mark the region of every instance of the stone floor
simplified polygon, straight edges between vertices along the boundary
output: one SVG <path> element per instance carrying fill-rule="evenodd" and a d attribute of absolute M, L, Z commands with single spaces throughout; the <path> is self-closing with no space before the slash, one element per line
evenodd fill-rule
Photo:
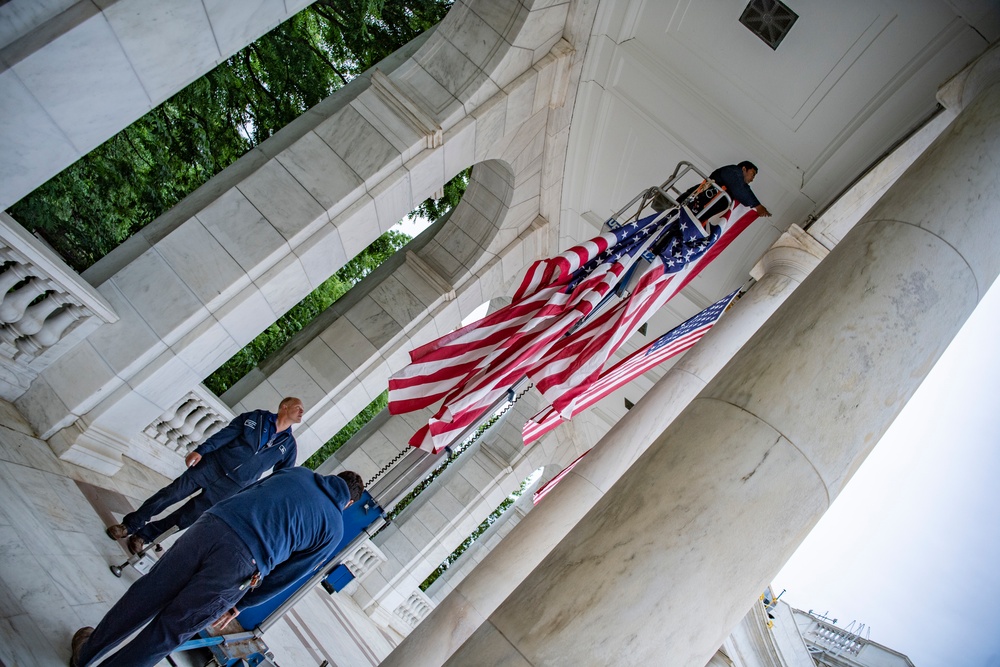
<path fill-rule="evenodd" d="M 66 665 L 69 655 L 69 638 L 79 626 L 94 625 L 139 575 L 127 567 L 119 580 L 109 571 L 109 564 L 122 562 L 127 555 L 123 547 L 104 536 L 104 528 L 168 480 L 132 461 L 111 478 L 59 461 L 45 443 L 34 438 L 29 427 L 11 405 L 0 400 L 0 667 L 22 667 Z M 375 666 L 393 647 L 395 641 L 378 629 L 349 596 L 328 594 L 318 587 L 266 633 L 264 638 L 281 667 L 319 666 L 325 661 L 332 667 Z M 176 653 L 171 658 L 177 665 L 200 667 L 210 658 L 207 652 Z"/>

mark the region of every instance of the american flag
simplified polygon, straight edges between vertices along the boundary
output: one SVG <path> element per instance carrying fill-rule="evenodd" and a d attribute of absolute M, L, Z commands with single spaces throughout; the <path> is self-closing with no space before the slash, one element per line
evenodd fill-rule
<path fill-rule="evenodd" d="M 389 380 L 389 412 L 397 415 L 441 403 L 435 415 L 408 441 L 411 445 L 437 453 L 485 415 L 523 375 L 529 375 L 552 405 L 570 415 L 576 395 L 596 380 L 607 359 L 647 318 L 682 288 L 757 216 L 755 210 L 737 205 L 710 231 L 691 221 L 683 210 L 670 209 L 616 227 L 551 259 L 539 261 L 529 268 L 511 304 L 486 317 L 412 351 L 410 364 Z M 627 297 L 587 322 L 623 280 L 629 288 Z M 633 273 L 628 267 L 644 267 Z"/>
<path fill-rule="evenodd" d="M 525 423 L 522 433 L 525 445 L 530 444 L 556 427 L 567 419 L 571 418 L 657 365 L 691 348 L 718 320 L 740 293 L 736 290 L 645 346 L 623 359 L 606 371 L 584 391 L 579 394 L 569 417 L 564 418 L 554 407 L 547 407 Z"/>
<path fill-rule="evenodd" d="M 571 470 L 591 451 L 587 450 L 550 480 L 544 484 L 534 492 L 532 500 L 533 505 L 537 505 Z"/>
<path fill-rule="evenodd" d="M 465 428 L 477 420 L 556 343 L 596 306 L 617 284 L 627 265 L 648 249 L 665 213 L 658 213 L 608 231 L 553 258 L 537 262 L 529 268 L 511 304 L 482 319 L 411 351 L 411 363 L 389 380 L 389 410 L 394 415 L 429 407 L 441 401 L 442 405 L 426 426 L 411 437 L 410 444 L 436 453 L 446 446 Z"/>
<path fill-rule="evenodd" d="M 653 242 L 645 255 L 645 270 L 638 274 L 638 283 L 629 297 L 621 301 L 555 344 L 542 359 L 527 371 L 527 375 L 552 406 L 567 419 L 577 411 L 575 407 L 581 396 L 599 377 L 605 365 L 614 353 L 648 318 L 681 290 L 739 234 L 758 216 L 755 209 L 735 204 L 725 217 L 707 231 L 688 217 L 684 209 L 671 211 L 672 218 Z"/>

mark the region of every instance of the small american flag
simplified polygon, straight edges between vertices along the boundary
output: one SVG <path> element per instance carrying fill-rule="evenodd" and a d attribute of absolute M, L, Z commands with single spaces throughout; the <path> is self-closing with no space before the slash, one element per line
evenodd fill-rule
<path fill-rule="evenodd" d="M 604 372 L 600 377 L 578 396 L 568 420 L 657 365 L 691 348 L 719 319 L 737 297 L 740 290 L 736 290 L 668 332 L 625 358 Z M 525 445 L 530 444 L 562 423 L 564 419 L 554 407 L 549 407 L 535 415 L 524 425 L 522 433 Z"/>
<path fill-rule="evenodd" d="M 534 492 L 532 500 L 533 505 L 537 505 L 568 473 L 572 471 L 575 466 L 591 451 L 587 450 L 551 479 Z"/>

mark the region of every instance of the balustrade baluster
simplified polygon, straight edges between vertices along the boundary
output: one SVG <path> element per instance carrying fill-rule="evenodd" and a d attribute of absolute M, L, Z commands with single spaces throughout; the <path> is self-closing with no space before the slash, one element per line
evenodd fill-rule
<path fill-rule="evenodd" d="M 18 263 L 15 263 L 10 266 L 2 273 L 0 273 L 0 298 L 6 295 L 13 286 L 30 276 L 26 266 Z M 3 260 L 9 261 L 8 257 L 9 253 L 4 253 Z"/>
<path fill-rule="evenodd" d="M 14 290 L 4 294 L 3 300 L 0 304 L 0 321 L 8 324 L 18 321 L 23 315 L 28 306 L 33 300 L 46 291 L 46 283 L 32 276 L 29 281 Z"/>
<path fill-rule="evenodd" d="M 31 336 L 37 334 L 46 325 L 46 321 L 55 311 L 68 302 L 67 295 L 55 292 L 51 292 L 46 298 L 28 307 L 22 317 L 10 326 L 22 336 Z"/>
<path fill-rule="evenodd" d="M 189 413 L 183 424 L 178 428 L 176 430 L 178 436 L 183 436 L 189 438 L 194 431 L 195 425 L 205 415 L 209 413 L 208 408 L 199 404 L 196 409 Z"/>
<path fill-rule="evenodd" d="M 70 326 L 86 315 L 82 309 L 74 305 L 70 304 L 46 319 L 42 328 L 36 334 L 19 340 L 17 346 L 21 351 L 34 356 L 43 350 L 53 345 L 61 339 Z M 36 350 L 29 353 L 27 349 Z"/>
<path fill-rule="evenodd" d="M 164 424 L 166 432 L 177 430 L 186 420 L 189 414 L 198 408 L 200 404 L 196 398 L 188 398 L 175 412 L 173 416 Z"/>
<path fill-rule="evenodd" d="M 193 430 L 188 437 L 191 443 L 195 444 L 199 443 L 204 439 L 203 435 L 208 428 L 210 426 L 218 420 L 217 416 L 207 411 L 204 415 L 195 425 Z"/>

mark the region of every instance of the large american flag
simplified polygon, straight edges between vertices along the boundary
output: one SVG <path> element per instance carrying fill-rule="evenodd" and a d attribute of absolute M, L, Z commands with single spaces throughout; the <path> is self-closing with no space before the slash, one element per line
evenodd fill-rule
<path fill-rule="evenodd" d="M 599 378 L 578 395 L 571 414 L 566 418 L 552 406 L 541 411 L 526 422 L 522 432 L 524 444 L 528 445 L 555 428 L 564 421 L 573 417 L 659 364 L 691 348 L 718 320 L 740 293 L 736 290 L 645 346 L 629 355 L 601 374 Z"/>
<path fill-rule="evenodd" d="M 684 211 L 668 210 L 616 227 L 551 259 L 538 261 L 528 270 L 511 304 L 480 320 L 411 351 L 411 363 L 389 380 L 389 410 L 394 415 L 441 404 L 435 415 L 410 440 L 410 444 L 437 453 L 485 415 L 522 376 L 529 375 L 555 408 L 570 415 L 578 392 L 593 383 L 608 358 L 649 316 L 680 290 L 757 217 L 755 210 L 736 205 L 720 223 L 709 230 L 691 222 Z M 616 288 L 625 287 L 629 287 L 627 296 L 608 308 L 599 308 Z"/>
<path fill-rule="evenodd" d="M 511 303 L 484 318 L 413 350 L 410 364 L 389 380 L 389 410 L 394 415 L 442 404 L 429 423 L 411 438 L 410 444 L 436 453 L 448 445 L 465 428 L 476 421 L 558 341 L 597 306 L 616 285 L 628 266 L 649 247 L 666 213 L 658 213 L 626 225 L 612 229 L 553 258 L 536 262 L 529 268 Z"/>
<path fill-rule="evenodd" d="M 527 375 L 556 411 L 568 418 L 577 411 L 575 407 L 581 396 L 596 381 L 613 353 L 654 313 L 680 291 L 758 216 L 755 209 L 735 204 L 718 224 L 712 226 L 707 235 L 702 227 L 688 218 L 685 209 L 673 210 L 673 220 L 665 226 L 646 255 L 646 264 L 630 297 L 621 301 L 555 344 L 543 359 L 527 370 Z"/>

